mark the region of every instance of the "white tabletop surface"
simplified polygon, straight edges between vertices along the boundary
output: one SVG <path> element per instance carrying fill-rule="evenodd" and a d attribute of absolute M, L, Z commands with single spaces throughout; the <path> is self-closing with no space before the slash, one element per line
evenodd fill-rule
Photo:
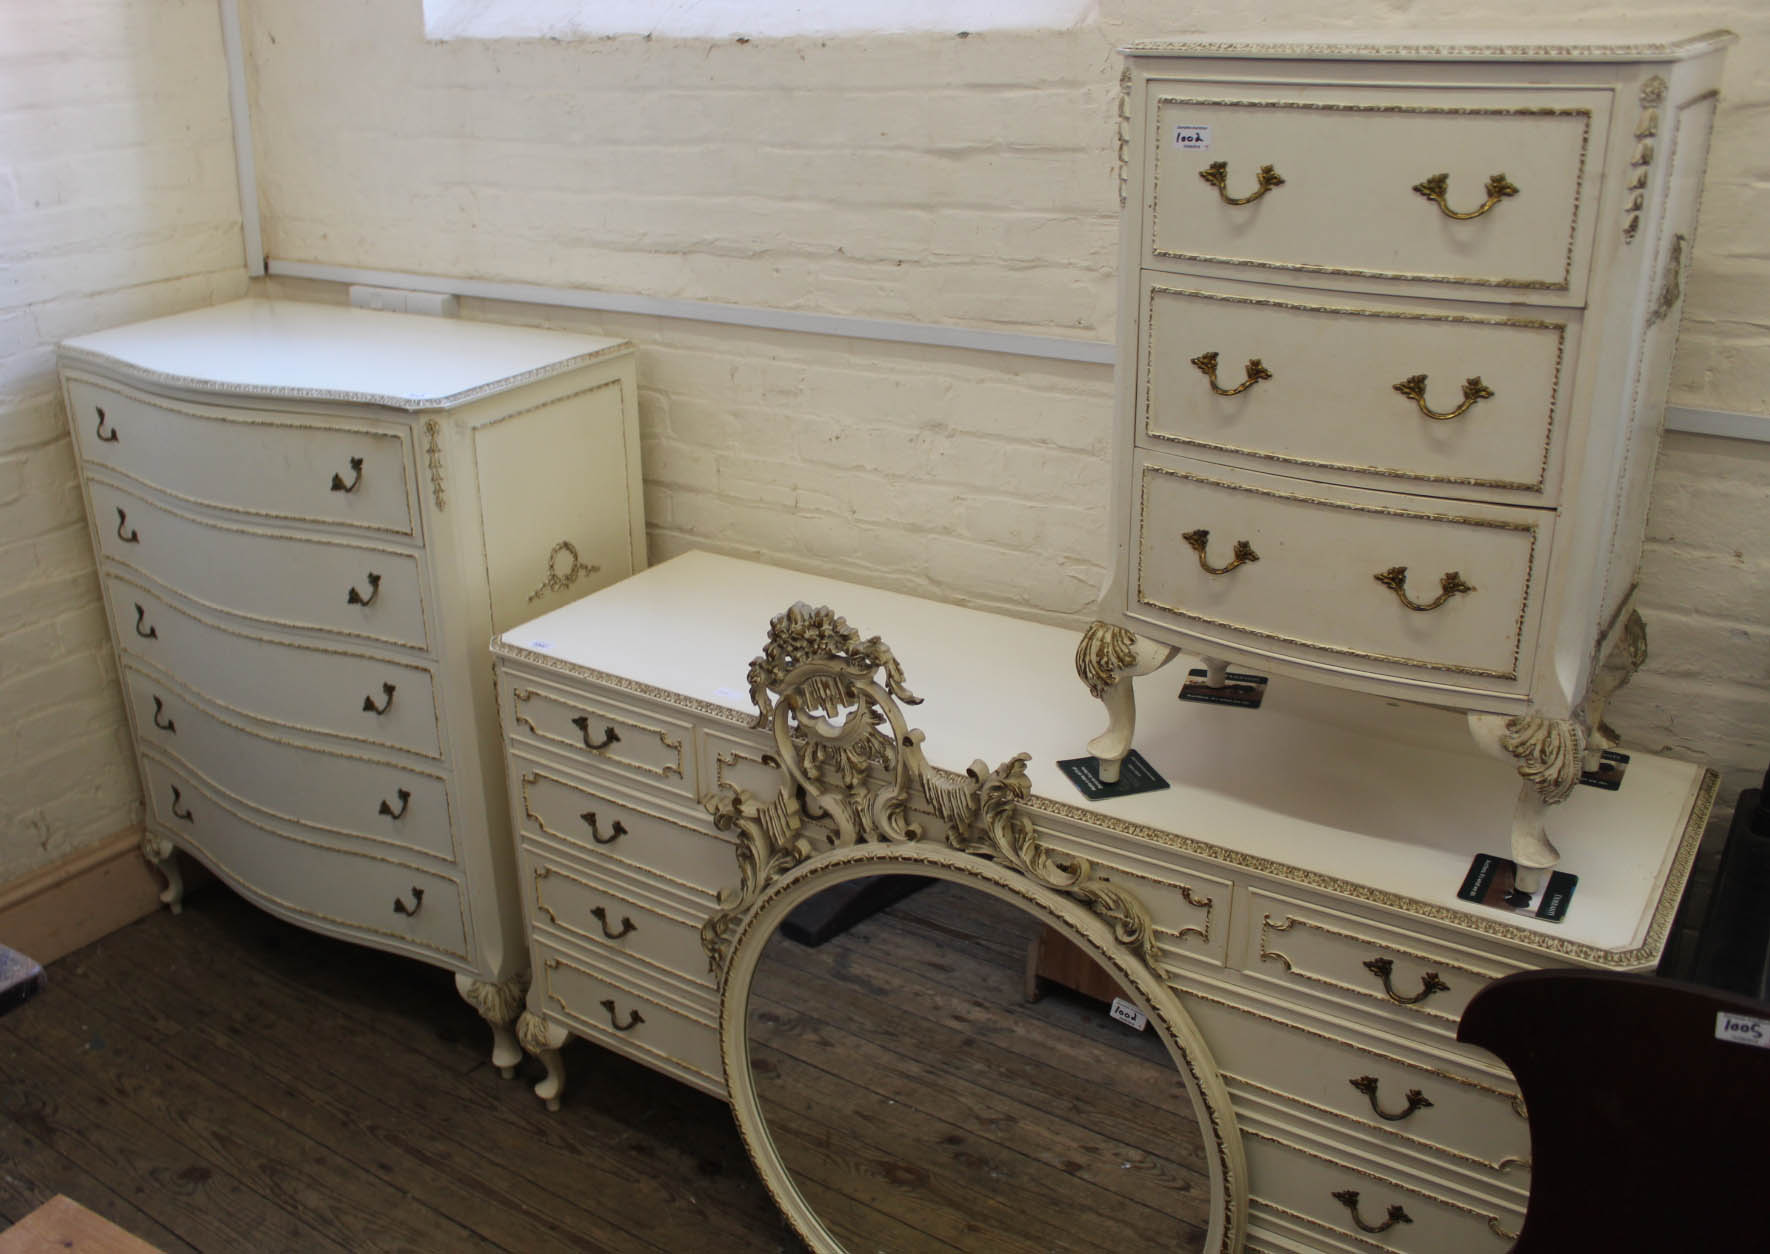
<path fill-rule="evenodd" d="M 118 364 L 167 383 L 239 393 L 376 404 L 407 410 L 448 406 L 570 368 L 599 355 L 624 349 L 625 341 L 532 328 L 283 300 L 248 299 L 75 337 L 62 343 L 64 361 Z"/>
<path fill-rule="evenodd" d="M 1259 711 L 1177 701 L 1185 657 L 1138 683 L 1137 749 L 1172 785 L 1168 790 L 1101 802 L 1087 802 L 1055 763 L 1086 755 L 1085 743 L 1105 727 L 1105 714 L 1074 674 L 1076 632 L 704 553 L 688 553 L 505 633 L 503 644 L 753 716 L 745 673 L 765 643 L 769 619 L 796 601 L 828 605 L 864 636 L 878 635 L 892 648 L 920 705 L 905 708 L 909 723 L 927 733 L 923 749 L 932 764 L 961 771 L 980 758 L 993 767 L 1024 750 L 1035 796 L 1433 905 L 1470 910 L 1454 896 L 1477 852 L 1508 856 L 1510 817 L 1519 782 L 1511 766 L 1476 753 L 1460 714 L 1275 679 Z M 1568 918 L 1559 924 L 1499 911 L 1498 918 L 1534 932 L 1610 951 L 1640 945 L 1705 772 L 1695 765 L 1634 752 L 1620 792 L 1582 787 L 1552 814 L 1550 832 L 1579 883 Z"/>

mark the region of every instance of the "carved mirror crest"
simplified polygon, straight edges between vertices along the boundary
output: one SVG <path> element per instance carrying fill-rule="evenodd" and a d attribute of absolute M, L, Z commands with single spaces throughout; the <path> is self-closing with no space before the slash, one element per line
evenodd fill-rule
<path fill-rule="evenodd" d="M 964 776 L 931 768 L 921 750 L 923 734 L 907 725 L 900 704 L 919 704 L 891 650 L 878 637 L 864 638 L 830 610 L 800 603 L 772 619 L 764 652 L 751 663 L 749 681 L 758 729 L 771 732 L 783 787 L 766 798 L 726 780 L 705 803 L 717 826 L 736 835 L 739 882 L 702 927 L 702 943 L 721 989 L 721 1035 L 727 1084 L 741 1134 L 763 1181 L 801 1237 L 816 1251 L 846 1248 L 802 1192 L 772 1135 L 752 1072 L 751 995 L 765 951 L 786 916 L 824 890 L 868 877 L 905 873 L 980 890 L 1059 933 L 1102 968 L 1150 1022 L 1178 1073 L 1207 1150 L 1202 1155 L 1211 1200 L 1195 1248 L 1214 1252 L 1238 1249 L 1246 1218 L 1246 1166 L 1227 1093 L 1197 1029 L 1165 982 L 1148 912 L 1135 895 L 1099 874 L 1087 859 L 1046 846 L 1022 804 L 1030 792 L 1024 753 L 991 770 L 978 760 Z"/>

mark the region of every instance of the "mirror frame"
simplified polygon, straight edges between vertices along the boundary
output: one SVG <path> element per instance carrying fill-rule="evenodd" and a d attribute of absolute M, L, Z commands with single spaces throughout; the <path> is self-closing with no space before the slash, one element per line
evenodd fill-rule
<path fill-rule="evenodd" d="M 788 913 L 821 890 L 859 877 L 896 873 L 922 875 L 979 888 L 1028 911 L 1057 928 L 1115 976 L 1163 1040 L 1185 1083 L 1200 1129 L 1215 1150 L 1210 1155 L 1211 1219 L 1203 1249 L 1210 1254 L 1228 1254 L 1241 1248 L 1247 1220 L 1246 1161 L 1227 1090 L 1204 1040 L 1172 989 L 1092 911 L 1015 870 L 982 857 L 930 843 L 860 844 L 812 857 L 769 883 L 737 926 L 724 972 L 720 1011 L 721 1050 L 730 1102 L 748 1153 L 769 1193 L 807 1247 L 822 1254 L 841 1254 L 845 1249 L 800 1194 L 771 1136 L 756 1092 L 750 1059 L 747 1030 L 751 983 L 769 940 Z"/>

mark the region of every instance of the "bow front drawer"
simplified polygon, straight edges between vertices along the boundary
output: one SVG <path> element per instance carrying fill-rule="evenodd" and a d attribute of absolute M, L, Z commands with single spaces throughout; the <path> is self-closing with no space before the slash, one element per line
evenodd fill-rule
<path fill-rule="evenodd" d="M 1378 302 L 1348 294 L 1312 294 L 1248 285 L 1207 283 L 1146 274 L 1137 437 L 1144 447 L 1204 457 L 1227 452 L 1343 476 L 1386 490 L 1436 490 L 1544 506 L 1559 502 L 1561 444 L 1579 315 L 1554 311 L 1502 313 L 1468 304 Z"/>
<path fill-rule="evenodd" d="M 738 862 L 733 840 L 715 830 L 711 817 L 675 817 L 661 804 L 620 801 L 605 792 L 593 791 L 525 761 L 512 760 L 525 829 L 564 844 L 599 863 L 607 861 L 653 881 L 705 897 L 710 914 L 713 896 L 737 883 Z"/>
<path fill-rule="evenodd" d="M 136 570 L 204 605 L 271 624 L 316 629 L 419 650 L 426 648 L 427 636 L 419 558 L 413 552 L 222 525 L 184 516 L 99 479 L 88 481 L 101 550 L 107 559 Z"/>
<path fill-rule="evenodd" d="M 1324 669 L 1343 670 L 1350 661 L 1399 677 L 1505 693 L 1515 692 L 1532 662 L 1552 513 L 1364 491 L 1144 455 L 1140 461 L 1140 496 L 1133 557 L 1134 614 L 1224 640 L 1228 657 L 1284 646 L 1314 651 Z"/>
<path fill-rule="evenodd" d="M 287 415 L 180 406 L 168 401 L 151 401 L 120 389 L 70 377 L 66 388 L 70 419 L 83 461 L 91 468 L 103 467 L 183 501 L 269 518 L 363 528 L 415 538 L 416 511 L 407 472 L 411 457 L 405 433 L 343 422 L 324 424 Z"/>
<path fill-rule="evenodd" d="M 505 706 L 505 725 L 511 741 L 527 744 L 569 762 L 574 768 L 607 773 L 650 787 L 661 787 L 689 798 L 695 797 L 694 749 L 691 726 L 685 721 L 609 700 L 600 689 L 587 686 L 577 691 L 554 690 L 525 676 L 513 676 Z"/>
<path fill-rule="evenodd" d="M 1608 91 L 1514 91 L 1264 87 L 1151 82 L 1152 140 L 1146 265 L 1165 269 L 1203 262 L 1264 267 L 1294 275 L 1359 276 L 1505 289 L 1576 304 L 1583 300 L 1595 179 L 1601 171 Z"/>

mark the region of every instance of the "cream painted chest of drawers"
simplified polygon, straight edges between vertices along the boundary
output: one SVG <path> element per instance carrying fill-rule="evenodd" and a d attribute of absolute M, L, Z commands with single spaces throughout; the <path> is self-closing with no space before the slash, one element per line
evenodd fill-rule
<path fill-rule="evenodd" d="M 167 875 L 173 908 L 182 889 L 173 850 L 191 854 L 256 903 L 299 924 L 445 967 L 495 1031 L 494 1059 L 508 1070 L 520 1056 L 511 1029 L 527 974 L 485 641 L 495 632 L 634 572 L 645 562 L 632 349 L 624 341 L 309 304 L 251 300 L 87 335 L 62 345 L 64 392 L 146 800 L 144 851 Z"/>
<path fill-rule="evenodd" d="M 1227 665 L 1474 712 L 1473 727 L 1531 778 L 1517 818 L 1519 862 L 1546 868 L 1541 805 L 1562 800 L 1602 747 L 1602 701 L 1643 649 L 1631 603 L 1724 51 L 1732 36 L 1722 31 L 1679 43 L 1448 47 L 1186 41 L 1129 48 L 1126 76 L 1114 560 L 1100 614 L 1115 627 L 1207 659 L 1215 683 Z M 1128 707 L 1093 751 L 1114 763 L 1130 740 Z M 1160 661 L 1147 651 L 1126 673 L 1145 673 Z"/>
<path fill-rule="evenodd" d="M 750 694 L 781 626 L 769 622 L 796 602 L 830 607 L 862 636 L 881 636 L 922 703 L 903 710 L 930 767 L 955 771 L 1029 752 L 1021 812 L 1046 850 L 1088 858 L 1096 874 L 1142 902 L 1161 990 L 1220 1137 L 1221 1249 L 1501 1254 L 1519 1223 L 1530 1185 L 1528 1124 L 1510 1073 L 1495 1058 L 1454 1039 L 1461 1008 L 1484 983 L 1515 970 L 1558 965 L 1650 970 L 1660 953 L 1712 801 L 1716 777 L 1698 767 L 1636 754 L 1628 794 L 1585 788 L 1566 803 L 1563 845 L 1583 870 L 1574 910 L 1562 924 L 1470 906 L 1455 896 L 1469 864 L 1510 812 L 1513 773 L 1469 744 L 1459 714 L 1296 683 L 1270 693 L 1259 717 L 1205 727 L 1175 702 L 1148 713 L 1141 733 L 1146 752 L 1177 764 L 1169 790 L 1087 804 L 1055 765 L 1091 699 L 1063 674 L 1076 637 L 1062 630 L 706 554 L 688 554 L 505 633 L 494 645 L 535 977 L 520 1035 L 549 1065 L 537 1092 L 557 1101 L 563 1077 L 557 1051 L 572 1033 L 732 1100 L 753 1151 L 768 1144 L 730 1071 L 741 1023 L 731 980 L 751 922 L 771 900 L 752 834 L 790 785 L 781 763 L 792 753 L 756 723 Z M 897 856 L 964 865 L 991 859 L 937 849 L 928 834 L 902 845 L 863 837 L 858 848 L 788 856 L 790 883 L 868 851 L 881 871 Z"/>

